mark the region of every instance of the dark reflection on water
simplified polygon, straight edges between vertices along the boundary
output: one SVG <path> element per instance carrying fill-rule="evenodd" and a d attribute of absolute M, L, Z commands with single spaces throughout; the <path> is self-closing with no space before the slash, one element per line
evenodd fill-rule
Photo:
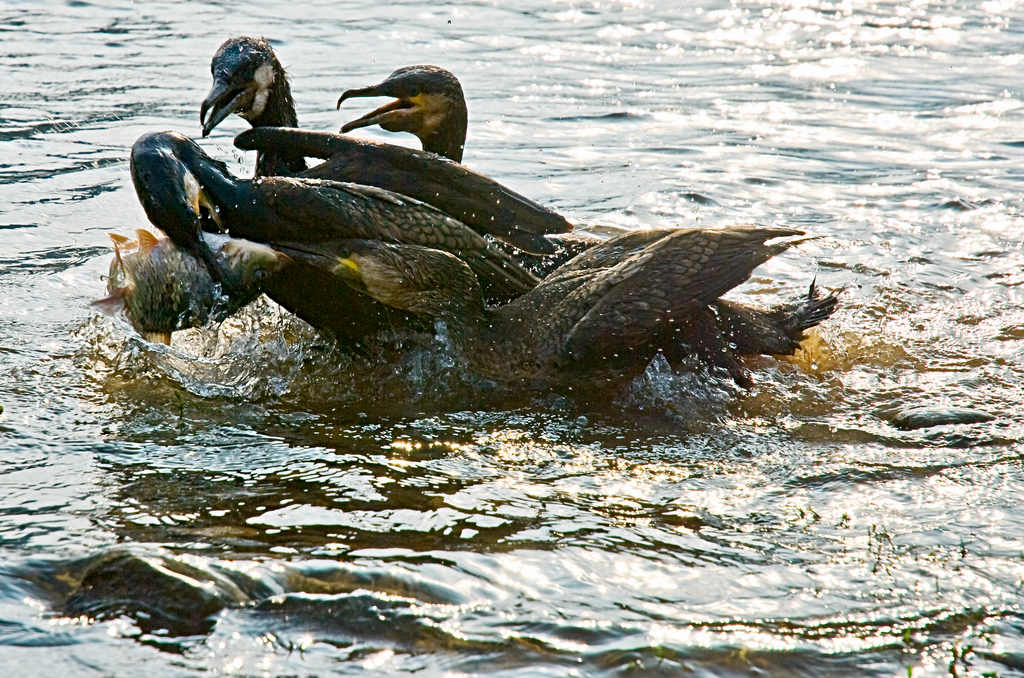
<path fill-rule="evenodd" d="M 1021 605 L 1024 319 L 1021 187 L 1020 9 L 1010 2 L 950 3 L 535 3 L 528 6 L 331 3 L 303 6 L 148 3 L 129 7 L 85 2 L 1 7 L 0 245 L 0 664 L 14 675 L 136 675 L 142 665 L 153 675 L 491 674 L 496 675 L 1019 675 L 1024 664 Z M 463 372 L 439 333 L 353 355 L 262 301 L 219 327 L 178 334 L 171 349 L 145 343 L 121 322 L 93 315 L 87 304 L 103 294 L 111 231 L 128 234 L 146 222 L 127 177 L 127 149 L 142 132 L 174 128 L 198 136 L 198 104 L 209 88 L 209 56 L 225 38 L 243 32 L 271 37 L 291 76 L 303 125 L 333 131 L 344 118 L 332 106 L 342 90 L 376 81 L 402 64 L 439 63 L 459 74 L 471 102 L 466 161 L 600 235 L 646 226 L 792 224 L 821 237 L 763 266 L 737 297 L 770 305 L 817 281 L 842 291 L 842 309 L 794 361 L 752 360 L 758 383 L 743 393 L 717 374 L 683 372 L 657 360 L 629 388 L 611 395 L 586 382 L 555 393 L 512 393 Z M 244 176 L 253 166 L 229 141 L 246 123 L 230 118 L 202 145 Z M 906 426 L 908 411 L 932 426 Z"/>

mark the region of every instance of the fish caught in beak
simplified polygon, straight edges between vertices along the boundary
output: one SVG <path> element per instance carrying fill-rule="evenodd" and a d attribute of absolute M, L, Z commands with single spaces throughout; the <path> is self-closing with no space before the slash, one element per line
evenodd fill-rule
<path fill-rule="evenodd" d="M 222 230 L 218 205 L 235 199 L 235 184 L 224 164 L 209 157 L 190 139 L 176 132 L 158 132 L 143 135 L 132 145 L 130 170 L 136 192 L 150 222 L 159 227 L 177 246 L 205 263 L 216 280 L 228 288 L 229 281 L 219 279 L 220 270 L 202 236 L 203 232 L 218 232 Z"/>
<path fill-rule="evenodd" d="M 111 263 L 107 282 L 108 296 L 93 302 L 93 306 L 110 316 L 123 312 L 133 327 L 148 340 L 170 343 L 171 332 L 221 320 L 235 312 L 259 295 L 267 278 L 291 262 L 288 256 L 266 245 L 213 233 L 203 233 L 204 246 L 209 249 L 223 279 L 230 282 L 231 293 L 226 294 L 220 284 L 214 281 L 205 263 L 167 238 L 159 238 L 147 230 L 138 229 L 135 240 L 116 234 L 110 236 L 114 244 L 114 258 Z"/>

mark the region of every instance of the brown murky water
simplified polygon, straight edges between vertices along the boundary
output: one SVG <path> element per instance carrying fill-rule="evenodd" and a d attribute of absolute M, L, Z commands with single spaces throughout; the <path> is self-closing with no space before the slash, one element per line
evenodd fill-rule
<path fill-rule="evenodd" d="M 402 674 L 431 675 L 1022 675 L 1023 669 L 1024 327 L 1022 9 L 1016 2 L 722 2 L 683 7 L 675 2 L 491 2 L 280 5 L 257 1 L 244 5 L 14 3 L 0 6 L 0 599 L 0 662 L 8 675 L 240 675 Z M 170 349 L 146 343 L 122 323 L 95 315 L 87 303 L 103 294 L 110 231 L 128 232 L 146 222 L 128 179 L 127 149 L 142 132 L 168 128 L 199 136 L 198 107 L 209 86 L 208 59 L 224 38 L 245 33 L 270 37 L 290 73 L 302 125 L 331 131 L 344 119 L 332 106 L 341 90 L 377 81 L 399 65 L 436 62 L 459 74 L 471 104 L 466 162 L 590 228 L 785 223 L 824 236 L 765 265 L 735 297 L 770 303 L 795 295 L 811 281 L 844 291 L 842 309 L 822 328 L 814 355 L 796 363 L 758 360 L 755 389 L 743 393 L 713 375 L 676 372 L 658 362 L 614 402 L 580 405 L 570 393 L 508 394 L 463 372 L 440 338 L 426 337 L 400 351 L 350 355 L 263 301 L 219 327 L 180 334 Z M 990 421 L 903 430 L 894 424 L 905 409 L 954 407 L 994 414 Z M 255 162 L 230 145 L 243 120 L 228 120 L 203 146 L 245 175 Z"/>

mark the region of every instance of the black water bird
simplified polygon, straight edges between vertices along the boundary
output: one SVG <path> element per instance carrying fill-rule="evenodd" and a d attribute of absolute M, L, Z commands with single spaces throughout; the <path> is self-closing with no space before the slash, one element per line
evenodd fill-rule
<path fill-rule="evenodd" d="M 201 234 L 219 230 L 269 246 L 287 256 L 283 267 L 261 283 L 267 294 L 310 324 L 356 342 L 386 328 L 430 327 L 419 319 L 443 318 L 453 329 L 454 338 L 483 373 L 498 378 L 545 380 L 587 369 L 617 375 L 636 372 L 659 348 L 672 360 L 695 354 L 727 371 L 742 385 L 750 379 L 736 355 L 761 353 L 784 354 L 795 352 L 802 331 L 822 321 L 835 309 L 835 297 L 811 293 L 794 303 L 763 310 L 717 298 L 747 278 L 754 267 L 793 244 L 793 240 L 765 246 L 766 239 L 801 235 L 793 229 L 743 227 L 720 230 L 665 230 L 629 232 L 590 248 L 551 274 L 539 286 L 469 228 L 421 203 L 374 188 L 327 181 L 276 177 L 241 180 L 229 175 L 225 165 L 208 157 L 194 142 L 176 132 L 145 134 L 132 148 L 132 178 L 148 217 L 178 245 L 201 256 L 213 275 L 218 266 Z M 494 310 L 486 306 L 485 286 L 512 286 L 520 298 Z M 221 280 L 228 294 L 250 294 L 250 289 L 233 290 L 229 280 Z"/>
<path fill-rule="evenodd" d="M 342 125 L 341 132 L 346 133 L 358 128 L 376 125 L 388 131 L 412 133 L 420 139 L 423 149 L 458 162 L 462 160 L 468 126 L 468 112 L 463 90 L 457 77 L 446 69 L 431 65 L 418 65 L 399 68 L 378 84 L 344 91 L 338 100 L 337 108 L 347 99 L 366 97 L 392 97 L 392 101 Z M 532 271 L 542 277 L 599 240 L 579 233 L 557 237 L 553 247 L 542 249 L 519 246 L 526 254 L 509 252 Z M 560 231 L 548 230 L 548 234 L 569 233 L 570 227 Z M 531 257 L 530 253 L 553 256 Z"/>
<path fill-rule="evenodd" d="M 335 271 L 354 288 L 393 308 L 444 320 L 457 350 L 478 373 L 497 380 L 544 384 L 586 374 L 592 383 L 619 384 L 637 374 L 659 350 L 672 362 L 694 355 L 711 365 L 725 369 L 740 386 L 751 386 L 751 376 L 739 357 L 745 354 L 793 354 L 805 330 L 831 316 L 838 302 L 834 294 L 820 295 L 814 286 L 796 301 L 765 310 L 722 300 L 718 297 L 747 279 L 755 267 L 794 244 L 803 232 L 786 228 L 735 227 L 724 229 L 677 229 L 631 232 L 596 245 L 550 274 L 534 289 L 506 305 L 490 309 L 484 302 L 476 276 L 458 257 L 428 247 L 356 241 Z M 789 240 L 767 244 L 778 237 Z"/>
<path fill-rule="evenodd" d="M 233 111 L 247 119 L 254 128 L 235 139 L 240 148 L 257 151 L 256 176 L 300 176 L 372 185 L 406 195 L 433 206 L 484 233 L 488 233 L 526 251 L 549 255 L 557 250 L 544 235 L 571 231 L 572 225 L 556 213 L 486 177 L 455 163 L 445 162 L 444 157 L 388 144 L 293 129 L 298 122 L 287 76 L 267 40 L 245 37 L 230 38 L 216 52 L 211 63 L 214 84 L 200 111 L 204 137 Z M 464 140 L 466 119 L 447 109 L 443 127 L 460 126 Z M 305 157 L 319 158 L 326 161 L 306 169 Z M 458 90 L 461 98 L 461 88 L 451 75 Z"/>
<path fill-rule="evenodd" d="M 464 148 L 468 115 L 460 83 L 450 72 L 432 65 L 399 68 L 378 85 L 345 91 L 338 101 L 362 96 L 392 96 L 395 100 L 343 126 L 344 131 L 375 124 L 393 131 L 409 131 L 421 139 L 425 152 L 343 136 L 288 128 L 297 122 L 286 77 L 268 43 L 250 38 L 233 38 L 219 48 L 211 66 L 216 83 L 201 112 L 201 118 L 214 100 L 235 101 L 218 92 L 235 91 L 242 104 L 249 98 L 243 91 L 260 92 L 256 72 L 273 72 L 273 78 L 262 77 L 269 88 L 282 87 L 282 91 L 268 93 L 265 99 L 276 103 L 255 116 L 243 105 L 239 111 L 254 127 L 236 138 L 238 148 L 258 151 L 257 175 L 271 163 L 262 159 L 286 155 L 319 158 L 325 161 L 297 174 L 308 178 L 346 179 L 395 190 L 428 203 L 474 227 L 522 249 L 556 256 L 535 257 L 514 253 L 530 270 L 545 275 L 594 243 L 594 239 L 561 239 L 556 250 L 543 235 L 570 231 L 571 225 L 557 214 L 450 160 L 460 160 Z M 710 305 L 720 327 L 727 329 L 738 353 L 790 353 L 797 347 L 792 337 L 802 329 L 799 319 L 820 322 L 807 309 L 834 308 L 834 297 L 824 297 L 833 304 L 816 304 L 813 296 L 768 312 L 720 299 Z M 309 282 L 301 296 L 311 307 L 320 308 L 316 302 L 334 282 L 321 260 L 307 268 L 293 283 Z M 597 248 L 598 257 L 626 256 L 627 244 L 641 247 L 646 237 L 640 232 L 618 238 Z M 329 311 L 311 322 L 321 328 L 337 318 Z M 228 114 L 219 112 L 204 124 L 206 133 Z M 306 251 L 309 261 L 317 261 L 321 253 Z M 235 82 L 234 88 L 217 84 Z M 311 317 L 308 308 L 300 317 Z M 286 167 L 280 173 L 294 173 Z"/>
<path fill-rule="evenodd" d="M 232 236 L 266 244 L 288 254 L 297 253 L 329 257 L 352 238 L 411 244 L 440 249 L 464 260 L 480 279 L 489 299 L 503 302 L 535 287 L 537 279 L 468 226 L 421 202 L 376 187 L 326 180 L 289 177 L 235 178 L 223 164 L 209 157 L 191 140 L 175 131 L 146 134 L 133 145 L 131 160 L 132 180 L 149 219 L 179 246 L 199 256 L 214 273 L 215 263 L 200 237 L 201 231 L 223 231 Z M 347 308 L 339 303 L 354 295 L 326 271 L 300 263 L 278 271 L 266 285 L 268 295 L 316 327 L 327 327 L 350 338 L 360 338 L 377 329 L 375 322 L 360 323 L 359 313 L 368 306 L 365 298 Z M 337 328 L 337 314 L 346 318 L 342 329 Z M 389 323 L 395 314 L 390 311 L 382 314 Z"/>

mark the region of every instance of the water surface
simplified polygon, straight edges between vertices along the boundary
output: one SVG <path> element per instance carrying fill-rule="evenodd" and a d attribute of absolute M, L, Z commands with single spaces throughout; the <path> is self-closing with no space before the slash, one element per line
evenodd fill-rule
<path fill-rule="evenodd" d="M 625 2 L 305 3 L 288 6 L 254 0 L 243 5 L 15 3 L 0 6 L 0 469 L 0 663 L 9 675 L 167 675 L 681 675 L 1021 675 L 1024 671 L 1023 516 L 1024 232 L 1024 100 L 1019 85 L 1024 9 L 1016 2 L 948 0 L 905 2 Z M 819 331 L 820 349 L 804 364 L 758 359 L 755 388 L 742 393 L 714 375 L 675 372 L 659 361 L 613 403 L 581 406 L 565 393 L 509 395 L 465 375 L 440 341 L 430 338 L 401 352 L 353 356 L 263 301 L 220 327 L 179 334 L 170 350 L 146 343 L 121 322 L 96 315 L 88 302 L 103 295 L 110 231 L 128 233 L 146 223 L 128 178 L 127 149 L 144 132 L 171 128 L 199 136 L 198 108 L 209 87 L 209 58 L 224 39 L 237 34 L 266 35 L 288 69 L 303 126 L 330 131 L 367 108 L 333 108 L 340 91 L 378 81 L 400 65 L 436 62 L 460 76 L 471 107 L 465 163 L 564 213 L 585 230 L 748 223 L 793 225 L 822 236 L 766 264 L 732 297 L 769 305 L 801 293 L 811 281 L 843 290 L 841 310 Z M 908 407 L 970 407 L 996 416 L 989 422 L 900 430 L 893 418 Z M 230 145 L 245 123 L 232 117 L 202 145 L 243 176 L 255 163 Z M 360 133 L 412 145 L 414 138 Z"/>

